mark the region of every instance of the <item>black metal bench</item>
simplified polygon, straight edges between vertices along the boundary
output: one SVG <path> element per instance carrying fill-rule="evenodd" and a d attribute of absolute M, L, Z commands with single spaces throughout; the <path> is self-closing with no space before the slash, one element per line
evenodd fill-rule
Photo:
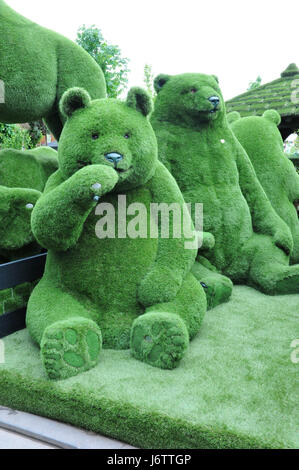
<path fill-rule="evenodd" d="M 32 257 L 0 265 L 0 290 L 8 289 L 27 282 L 31 282 L 37 280 L 42 277 L 44 271 L 47 253 L 43 253 Z M 24 329 L 25 327 L 26 307 L 13 312 L 0 315 L 0 338 L 3 338 L 17 331 Z"/>

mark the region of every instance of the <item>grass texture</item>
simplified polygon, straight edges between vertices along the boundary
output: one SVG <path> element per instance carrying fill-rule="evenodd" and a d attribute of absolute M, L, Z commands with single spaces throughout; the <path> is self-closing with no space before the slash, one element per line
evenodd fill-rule
<path fill-rule="evenodd" d="M 273 109 L 267 111 L 261 116 L 253 116 L 242 118 L 238 112 L 233 112 L 228 115 L 228 119 L 231 123 L 231 127 L 235 135 L 247 153 L 253 165 L 258 178 L 270 201 L 279 216 L 286 222 L 290 229 L 293 237 L 294 247 L 291 258 L 292 264 L 299 263 L 299 223 L 298 214 L 294 203 L 299 200 L 299 176 L 292 162 L 288 159 L 284 153 L 282 137 L 277 127 L 281 121 L 280 115 Z"/>
<path fill-rule="evenodd" d="M 75 86 L 83 86 L 94 99 L 106 97 L 106 85 L 102 70 L 91 56 L 82 48 L 68 39 L 50 30 L 44 28 L 18 14 L 2 0 L 0 0 L 0 62 L 1 78 L 5 87 L 5 103 L 0 103 L 0 121 L 9 123 L 30 122 L 44 118 L 51 132 L 59 139 L 65 120 L 58 108 L 58 104 L 62 95 L 66 90 Z"/>
<path fill-rule="evenodd" d="M 198 333 L 206 308 L 206 297 L 201 285 L 190 272 L 197 254 L 197 245 L 185 250 L 185 242 L 196 239 L 194 230 L 187 236 L 183 233 L 181 220 L 177 221 L 173 213 L 169 214 L 169 237 L 162 236 L 162 217 L 152 217 L 157 236 L 150 234 L 151 204 L 175 203 L 182 214 L 184 201 L 175 180 L 158 159 L 157 142 L 148 118 L 152 108 L 152 101 L 145 91 L 137 87 L 130 89 L 126 102 L 110 99 L 92 100 L 85 90 L 78 88 L 71 89 L 64 94 L 60 106 L 62 111 L 68 118 L 61 136 L 58 153 L 59 169 L 49 178 L 45 191 L 32 212 L 32 231 L 40 245 L 48 250 L 45 272 L 41 281 L 34 290 L 28 304 L 26 323 L 33 339 L 41 346 L 43 363 L 52 379 L 64 379 L 96 366 L 102 344 L 105 349 L 126 350 L 130 344 L 135 357 L 149 364 L 168 369 L 176 367 L 183 356 L 190 340 Z M 107 217 L 98 218 L 109 210 L 115 231 L 109 237 Z M 102 237 L 94 233 L 99 224 L 107 225 Z M 119 202 L 121 196 L 126 199 L 123 204 L 125 213 L 121 210 Z M 124 235 L 116 236 L 123 223 Z M 191 218 L 188 212 L 186 222 L 191 228 Z M 129 226 L 134 228 L 133 237 L 129 233 Z M 140 234 L 140 226 L 145 227 L 144 234 Z M 179 229 L 179 235 L 175 237 L 174 228 Z"/>
<path fill-rule="evenodd" d="M 160 75 L 155 79 L 155 87 L 158 94 L 151 120 L 158 141 L 159 157 L 175 178 L 187 203 L 202 203 L 204 210 L 204 231 L 213 234 L 216 244 L 209 250 L 201 250 L 200 269 L 195 265 L 193 272 L 199 280 L 207 284 L 215 282 L 225 293 L 229 292 L 229 285 L 224 283 L 222 278 L 216 281 L 217 272 L 229 278 L 234 284 L 250 286 L 270 295 L 299 293 L 299 265 L 289 266 L 290 255 L 294 245 L 292 235 L 288 226 L 275 212 L 258 179 L 248 155 L 233 133 L 228 123 L 223 97 L 216 77 L 202 74 L 183 74 L 174 76 Z M 205 263 L 206 272 L 202 270 L 203 259 L 216 268 L 216 273 Z"/>
<path fill-rule="evenodd" d="M 63 381 L 49 381 L 42 367 L 39 350 L 32 342 L 26 329 L 5 339 L 5 364 L 0 365 L 0 401 L 2 405 L 56 419 L 122 440 L 143 448 L 298 448 L 299 438 L 295 428 L 298 423 L 298 388 L 296 392 L 296 375 L 299 365 L 291 362 L 291 343 L 298 335 L 299 295 L 269 297 L 246 286 L 236 286 L 231 301 L 216 308 L 206 315 L 200 333 L 190 345 L 188 352 L 178 368 L 172 371 L 160 370 L 135 360 L 128 351 L 103 350 L 101 354 L 99 363 L 94 369 Z"/>

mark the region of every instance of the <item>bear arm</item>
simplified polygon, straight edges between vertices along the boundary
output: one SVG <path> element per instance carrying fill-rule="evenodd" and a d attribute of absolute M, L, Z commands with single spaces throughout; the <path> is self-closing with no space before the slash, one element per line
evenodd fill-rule
<path fill-rule="evenodd" d="M 70 177 L 65 182 L 59 170 L 50 177 L 46 187 L 44 194 L 38 202 L 32 214 L 32 229 L 35 236 L 38 241 L 43 247 L 57 251 L 65 251 L 74 246 L 81 235 L 84 224 L 91 211 L 95 208 L 101 196 L 110 192 L 118 182 L 118 174 L 112 167 L 105 165 L 88 165 L 75 173 Z"/>
<path fill-rule="evenodd" d="M 181 238 L 174 238 L 173 229 L 173 211 L 170 211 L 169 222 L 169 238 L 161 238 L 161 218 L 159 218 L 159 228 L 158 226 L 159 238 L 158 249 L 156 261 L 156 266 L 167 266 L 176 271 L 181 281 L 191 268 L 195 260 L 197 253 L 197 247 L 190 249 L 186 249 L 186 243 L 191 241 L 184 236 L 182 224 L 181 227 Z M 159 204 L 165 203 L 168 205 L 175 203 L 180 207 L 182 216 L 182 208 L 185 202 L 176 181 L 163 164 L 159 162 L 154 176 L 150 182 L 150 188 L 152 195 L 152 202 Z M 185 223 L 188 228 L 192 226 L 191 218 L 188 211 L 184 211 Z M 194 231 L 191 242 L 196 242 L 196 235 Z M 189 220 L 185 220 L 188 216 Z"/>
<path fill-rule="evenodd" d="M 157 135 L 159 144 L 158 149 L 159 155 L 159 159 L 164 165 L 170 173 L 172 173 L 171 168 L 170 156 L 171 152 L 172 145 L 175 145 L 174 140 L 171 135 L 167 130 L 161 129 L 163 130 L 158 130 L 159 135 Z"/>
<path fill-rule="evenodd" d="M 256 231 L 273 236 L 278 229 L 289 231 L 287 226 L 278 215 L 277 215 L 259 182 L 252 164 L 247 154 L 241 145 L 238 143 L 237 165 L 239 173 L 239 182 L 241 189 L 250 209 L 252 219 L 253 227 Z"/>
<path fill-rule="evenodd" d="M 75 203 L 74 194 L 71 187 L 73 182 L 72 177 L 65 181 L 62 176 L 59 170 L 50 176 L 45 188 L 43 196 L 41 197 L 32 214 L 32 229 L 35 236 L 41 246 L 48 249 L 53 249 L 56 251 L 65 251 L 75 245 L 81 235 L 84 223 L 91 210 L 95 205 L 91 199 L 89 204 L 85 207 Z"/>

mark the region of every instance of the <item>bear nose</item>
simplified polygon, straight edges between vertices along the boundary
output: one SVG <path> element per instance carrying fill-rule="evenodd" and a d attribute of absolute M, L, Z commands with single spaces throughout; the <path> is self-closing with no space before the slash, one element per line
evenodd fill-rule
<path fill-rule="evenodd" d="M 212 96 L 207 99 L 212 103 L 215 108 L 217 108 L 220 102 L 220 101 L 219 97 L 215 96 Z"/>
<path fill-rule="evenodd" d="M 115 152 L 113 152 L 105 155 L 106 160 L 112 163 L 116 166 L 124 158 L 123 155 L 120 154 Z"/>

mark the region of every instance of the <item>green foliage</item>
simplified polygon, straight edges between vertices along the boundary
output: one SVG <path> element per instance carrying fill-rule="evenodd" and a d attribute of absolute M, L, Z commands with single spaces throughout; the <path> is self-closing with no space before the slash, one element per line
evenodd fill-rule
<path fill-rule="evenodd" d="M 109 44 L 104 38 L 100 29 L 93 25 L 89 28 L 84 25 L 78 29 L 76 42 L 91 55 L 102 69 L 106 82 L 108 98 L 116 98 L 127 88 L 129 71 L 128 67 L 129 59 L 122 57 L 120 48 L 116 45 Z"/>
<path fill-rule="evenodd" d="M 40 141 L 45 131 L 45 126 L 43 122 L 44 121 L 35 121 L 29 123 L 30 128 L 28 132 L 31 140 L 31 144 L 29 148 L 35 148 Z"/>
<path fill-rule="evenodd" d="M 29 132 L 27 129 L 22 128 L 18 125 L 12 125 L 4 124 L 0 123 L 0 149 L 10 148 L 19 150 L 32 148 L 34 145 Z"/>
<path fill-rule="evenodd" d="M 154 76 L 152 72 L 152 66 L 148 64 L 146 64 L 144 68 L 144 83 L 146 87 L 146 89 L 154 101 L 156 94 L 154 87 Z"/>
<path fill-rule="evenodd" d="M 247 91 L 249 91 L 257 88 L 261 85 L 262 81 L 262 79 L 259 75 L 256 79 L 257 80 L 251 81 L 249 83 L 249 87 L 248 85 Z"/>

